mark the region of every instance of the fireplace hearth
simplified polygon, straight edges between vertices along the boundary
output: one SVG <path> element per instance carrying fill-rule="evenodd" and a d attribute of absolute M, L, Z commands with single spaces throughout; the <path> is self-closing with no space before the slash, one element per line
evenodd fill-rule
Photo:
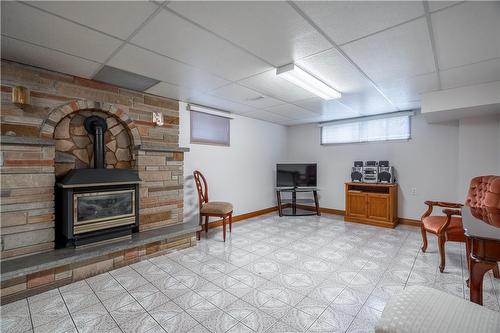
<path fill-rule="evenodd" d="M 85 129 L 93 135 L 94 168 L 76 169 L 71 170 L 56 186 L 56 246 L 60 247 L 85 245 L 97 242 L 109 241 L 129 236 L 134 232 L 138 231 L 139 221 L 139 187 L 140 179 L 135 171 L 127 169 L 104 169 L 105 161 L 104 135 L 107 129 L 106 120 L 97 116 L 90 116 L 85 119 Z"/>

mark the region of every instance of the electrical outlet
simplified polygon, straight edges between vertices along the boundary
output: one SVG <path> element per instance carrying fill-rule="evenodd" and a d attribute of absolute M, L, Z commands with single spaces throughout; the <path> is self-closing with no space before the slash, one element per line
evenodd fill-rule
<path fill-rule="evenodd" d="M 412 196 L 416 196 L 417 194 L 417 190 L 414 186 L 412 189 L 411 187 L 411 194 Z"/>

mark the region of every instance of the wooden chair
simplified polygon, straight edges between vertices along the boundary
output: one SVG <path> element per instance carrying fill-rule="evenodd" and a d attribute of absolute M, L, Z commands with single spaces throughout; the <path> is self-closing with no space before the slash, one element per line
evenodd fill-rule
<path fill-rule="evenodd" d="M 428 208 L 421 218 L 421 230 L 423 242 L 422 251 L 426 251 L 428 244 L 426 232 L 429 232 L 438 236 L 438 248 L 440 256 L 440 264 L 439 266 L 440 272 L 443 272 L 445 267 L 445 241 L 466 242 L 466 238 L 464 233 L 460 209 L 464 204 L 436 201 L 424 201 Z M 492 204 L 489 199 L 488 193 L 492 190 L 490 185 L 495 181 L 496 185 L 500 182 L 494 180 L 500 178 L 499 176 L 482 176 L 472 178 L 466 200 L 466 206 L 473 207 L 487 207 Z M 431 215 L 435 206 L 443 208 L 444 215 Z M 500 277 L 498 265 L 492 267 L 495 277 Z M 493 191 L 500 191 L 500 189 L 496 189 Z M 466 244 L 467 248 L 470 245 Z"/>
<path fill-rule="evenodd" d="M 206 180 L 202 173 L 197 170 L 193 172 L 194 178 L 198 193 L 199 203 L 199 222 L 203 227 L 203 216 L 205 219 L 205 232 L 208 233 L 208 223 L 209 217 L 218 217 L 222 218 L 223 230 L 223 238 L 225 243 L 226 235 L 226 219 L 229 224 L 229 229 L 231 234 L 232 228 L 232 219 L 233 207 L 231 203 L 214 201 L 209 202 L 208 195 L 208 185 Z M 197 233 L 198 241 L 200 238 L 200 232 Z"/>

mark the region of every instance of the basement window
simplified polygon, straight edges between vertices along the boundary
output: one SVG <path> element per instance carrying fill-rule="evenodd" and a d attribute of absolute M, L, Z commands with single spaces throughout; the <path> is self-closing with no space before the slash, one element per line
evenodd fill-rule
<path fill-rule="evenodd" d="M 410 117 L 414 112 L 396 112 L 391 114 L 356 118 L 342 120 L 321 124 L 321 145 L 369 142 L 396 140 L 407 140 L 411 138 L 411 124 Z"/>
<path fill-rule="evenodd" d="M 230 146 L 230 118 L 212 114 L 190 110 L 191 141 L 192 144 L 203 144 L 225 146 Z"/>

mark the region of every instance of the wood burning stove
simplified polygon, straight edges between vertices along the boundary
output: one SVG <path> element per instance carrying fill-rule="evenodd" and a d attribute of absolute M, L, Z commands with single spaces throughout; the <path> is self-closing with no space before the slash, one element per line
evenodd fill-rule
<path fill-rule="evenodd" d="M 56 184 L 56 243 L 58 247 L 77 246 L 129 236 L 138 229 L 139 217 L 139 187 L 140 179 L 135 171 L 126 169 L 104 169 L 105 161 L 104 134 L 107 129 L 105 120 L 97 116 L 92 116 L 85 119 L 85 129 L 94 135 L 94 169 L 75 169 L 70 171 L 61 181 Z"/>

